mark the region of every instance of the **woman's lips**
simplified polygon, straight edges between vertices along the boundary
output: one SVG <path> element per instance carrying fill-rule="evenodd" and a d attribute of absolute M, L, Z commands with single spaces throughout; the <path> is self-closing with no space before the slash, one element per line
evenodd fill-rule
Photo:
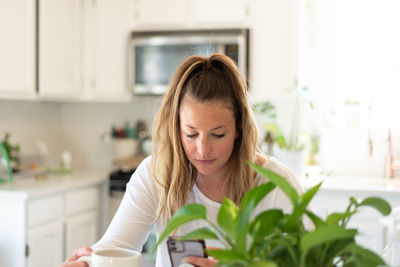
<path fill-rule="evenodd" d="M 212 164 L 215 160 L 214 159 L 212 160 L 197 160 L 195 161 L 202 165 L 208 165 Z"/>

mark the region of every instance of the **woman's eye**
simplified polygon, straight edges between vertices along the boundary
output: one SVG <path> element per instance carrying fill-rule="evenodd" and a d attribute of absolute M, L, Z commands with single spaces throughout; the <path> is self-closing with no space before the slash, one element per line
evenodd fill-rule
<path fill-rule="evenodd" d="M 191 138 L 193 138 L 197 136 L 197 134 L 186 134 L 186 137 Z"/>
<path fill-rule="evenodd" d="M 225 132 L 224 134 L 214 134 L 214 137 L 219 138 L 223 138 L 225 136 Z"/>

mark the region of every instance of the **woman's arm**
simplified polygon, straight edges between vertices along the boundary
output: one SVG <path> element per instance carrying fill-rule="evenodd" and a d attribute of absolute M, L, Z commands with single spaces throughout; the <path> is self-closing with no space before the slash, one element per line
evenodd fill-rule
<path fill-rule="evenodd" d="M 126 248 L 138 251 L 141 251 L 142 247 L 145 242 L 152 227 L 156 221 L 156 211 L 159 199 L 158 196 L 156 183 L 150 174 L 150 164 L 151 158 L 149 157 L 142 162 L 132 176 L 129 182 L 123 199 L 111 223 L 103 237 L 92 247 L 95 250 L 100 248 L 119 247 Z"/>

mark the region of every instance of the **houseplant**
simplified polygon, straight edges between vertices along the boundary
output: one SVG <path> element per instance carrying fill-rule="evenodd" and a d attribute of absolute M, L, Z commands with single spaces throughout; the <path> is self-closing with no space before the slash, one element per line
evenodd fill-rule
<path fill-rule="evenodd" d="M 181 237 L 180 240 L 205 239 L 219 239 L 224 246 L 222 250 L 208 249 L 207 254 L 219 260 L 218 266 L 246 266 L 255 267 L 262 266 L 269 267 L 288 266 L 311 267 L 343 266 L 347 267 L 354 266 L 380 266 L 385 264 L 381 258 L 373 252 L 358 245 L 355 240 L 357 229 L 350 229 L 346 228 L 348 222 L 361 206 L 369 206 L 375 208 L 383 215 L 388 215 L 391 211 L 391 207 L 385 200 L 374 197 L 366 198 L 360 202 L 353 198 L 344 212 L 340 213 L 331 213 L 324 220 L 306 208 L 321 186 L 321 182 L 301 195 L 282 177 L 271 171 L 251 163 L 248 163 L 258 172 L 270 181 L 252 189 L 244 196 L 239 207 L 226 197 L 219 210 L 217 221 L 217 225 L 207 219 L 206 208 L 199 204 L 188 204 L 180 208 L 172 218 L 159 238 L 157 245 L 180 226 L 194 220 L 204 220 L 210 226 L 195 230 Z M 267 210 L 257 215 L 254 219 L 250 219 L 251 214 L 256 205 L 271 191 L 277 186 L 287 195 L 293 206 L 293 212 L 287 215 L 278 209 Z M 313 222 L 314 226 L 313 230 L 307 230 L 303 221 L 304 214 Z"/>
<path fill-rule="evenodd" d="M 13 172 L 17 172 L 20 166 L 20 145 L 18 144 L 12 144 L 10 140 L 11 134 L 9 133 L 5 133 L 3 140 L 0 140 L 8 154 L 9 162 L 11 166 Z"/>
<path fill-rule="evenodd" d="M 268 101 L 261 102 L 254 105 L 253 109 L 255 113 L 263 117 L 265 136 L 263 142 L 268 148 L 263 151 L 268 154 L 273 155 L 290 167 L 297 177 L 301 177 L 303 173 L 303 168 L 306 163 L 308 150 L 311 142 L 311 137 L 309 133 L 301 129 L 301 112 L 307 105 L 312 111 L 314 108 L 314 104 L 309 93 L 308 87 L 300 87 L 296 85 L 292 88 L 288 89 L 293 104 L 288 107 L 292 111 L 289 125 L 277 122 L 276 107 Z M 289 127 L 281 127 L 285 125 Z"/>

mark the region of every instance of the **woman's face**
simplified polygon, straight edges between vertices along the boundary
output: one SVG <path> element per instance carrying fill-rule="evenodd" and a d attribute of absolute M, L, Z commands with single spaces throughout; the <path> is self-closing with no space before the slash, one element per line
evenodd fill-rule
<path fill-rule="evenodd" d="M 235 119 L 232 112 L 223 101 L 216 100 L 201 103 L 186 95 L 182 100 L 179 113 L 180 119 L 180 135 L 184 150 L 187 157 L 192 164 L 202 176 L 217 175 L 219 174 L 224 175 L 227 169 L 227 163 L 234 147 L 234 142 L 237 136 L 235 124 Z"/>

